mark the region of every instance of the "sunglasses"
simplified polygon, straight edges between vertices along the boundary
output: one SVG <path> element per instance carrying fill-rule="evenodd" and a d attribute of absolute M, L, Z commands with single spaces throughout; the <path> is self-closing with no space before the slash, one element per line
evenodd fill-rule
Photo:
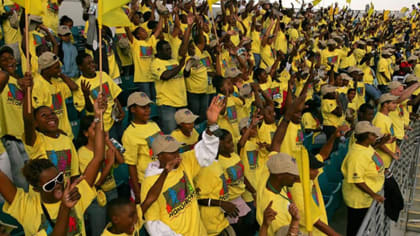
<path fill-rule="evenodd" d="M 57 184 L 57 183 L 62 184 L 64 181 L 64 173 L 62 172 L 61 171 L 58 175 L 46 183 L 42 186 L 43 191 L 48 192 L 54 191 L 53 190 Z"/>

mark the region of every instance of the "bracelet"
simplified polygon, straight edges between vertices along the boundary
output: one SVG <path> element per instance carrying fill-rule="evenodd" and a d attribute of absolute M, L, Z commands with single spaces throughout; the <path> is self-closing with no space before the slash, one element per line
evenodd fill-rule
<path fill-rule="evenodd" d="M 101 121 L 101 119 L 97 117 L 95 117 L 93 121 L 95 123 L 100 123 Z"/>
<path fill-rule="evenodd" d="M 208 207 L 212 206 L 211 205 L 211 198 L 209 198 L 208 201 Z"/>

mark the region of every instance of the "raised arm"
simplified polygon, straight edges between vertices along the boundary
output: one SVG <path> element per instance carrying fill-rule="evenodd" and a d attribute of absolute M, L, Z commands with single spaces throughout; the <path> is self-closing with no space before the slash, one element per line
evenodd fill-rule
<path fill-rule="evenodd" d="M 126 34 L 130 42 L 133 43 L 134 41 L 134 37 L 129 27 L 124 27 Z"/>
<path fill-rule="evenodd" d="M 30 73 L 26 73 L 23 79 L 18 80 L 20 87 L 21 87 L 24 94 L 22 111 L 23 110 L 24 132 L 24 138 L 25 144 L 29 146 L 33 146 L 36 140 L 35 123 L 35 122 L 32 105 L 32 99 L 33 98 L 29 97 L 28 90 L 28 88 L 32 90 L 33 84 L 33 79 Z"/>
<path fill-rule="evenodd" d="M 15 197 L 17 192 L 17 188 L 15 186 L 7 176 L 0 170 L 0 183 L 1 181 L 0 188 L 0 193 L 6 201 L 10 204 L 12 203 Z"/>
<path fill-rule="evenodd" d="M 87 183 L 91 186 L 93 186 L 98 174 L 104 160 L 104 137 L 103 122 L 101 120 L 106 109 L 107 103 L 106 97 L 100 94 L 94 103 L 95 117 L 95 139 L 94 152 L 94 156 L 92 160 L 87 167 L 84 173 L 85 179 Z"/>

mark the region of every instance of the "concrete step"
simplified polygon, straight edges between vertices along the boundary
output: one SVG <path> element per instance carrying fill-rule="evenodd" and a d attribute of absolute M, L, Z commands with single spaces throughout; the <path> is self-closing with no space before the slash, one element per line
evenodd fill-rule
<path fill-rule="evenodd" d="M 420 233 L 420 220 L 418 221 L 414 221 L 410 222 L 410 220 L 407 225 L 407 232 L 416 232 Z"/>
<path fill-rule="evenodd" d="M 416 195 L 414 200 L 413 201 L 411 207 L 410 206 L 409 211 L 420 212 L 420 199 L 415 198 L 417 197 L 420 197 L 420 195 Z"/>
<path fill-rule="evenodd" d="M 408 220 L 420 220 L 420 211 L 409 210 L 408 213 Z"/>

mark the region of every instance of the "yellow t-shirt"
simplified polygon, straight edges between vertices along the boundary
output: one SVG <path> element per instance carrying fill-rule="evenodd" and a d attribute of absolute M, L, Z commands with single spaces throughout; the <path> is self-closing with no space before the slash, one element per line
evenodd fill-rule
<path fill-rule="evenodd" d="M 241 150 L 240 156 L 244 167 L 245 176 L 248 180 L 254 189 L 258 189 L 258 180 L 260 179 L 262 171 L 266 169 L 266 161 L 268 160 L 267 156 L 262 156 L 258 145 L 257 144 L 258 141 L 257 138 L 252 138 L 246 142 L 244 147 Z M 255 200 L 252 196 L 250 192 L 246 190 L 243 197 L 246 202 L 251 202 Z"/>
<path fill-rule="evenodd" d="M 154 55 L 156 51 L 155 47 L 157 42 L 155 36 L 153 35 L 145 40 L 138 40 L 133 36 L 133 43 L 130 44 L 133 53 L 134 67 L 135 68 L 134 75 L 134 82 L 152 82 L 154 81 L 152 77 L 151 70 L 151 64 L 154 58 Z"/>
<path fill-rule="evenodd" d="M 175 77 L 163 82 L 160 78 L 165 71 L 174 69 L 179 65 L 178 61 L 174 59 L 166 60 L 155 58 L 152 62 L 151 66 L 151 70 L 152 76 L 155 81 L 156 91 L 156 104 L 159 106 L 165 105 L 175 107 L 183 107 L 187 106 L 186 86 L 183 74 L 183 70 L 182 68 Z"/>
<path fill-rule="evenodd" d="M 43 3 L 45 7 L 44 10 L 42 18 L 43 20 L 43 24 L 47 27 L 55 32 L 57 32 L 59 23 L 59 10 L 60 4 L 59 6 L 58 0 L 43 0 Z"/>
<path fill-rule="evenodd" d="M 372 71 L 371 67 L 365 64 L 364 63 L 361 67 L 362 71 L 363 69 L 364 76 L 363 74 L 363 79 L 364 83 L 373 85 L 374 81 L 373 71 Z"/>
<path fill-rule="evenodd" d="M 144 224 L 142 211 L 140 206 L 139 203 L 136 207 L 138 219 L 137 223 L 135 224 L 135 228 L 133 233 L 129 235 L 130 234 L 121 233 L 123 234 L 115 234 L 111 233 L 108 229 L 112 226 L 112 223 L 109 223 L 104 230 L 104 232 L 100 235 L 103 236 L 136 236 L 140 235 L 140 231 Z"/>
<path fill-rule="evenodd" d="M 343 114 L 339 117 L 332 113 L 337 107 L 337 101 L 334 99 L 322 99 L 321 106 L 321 110 L 323 118 L 323 125 L 328 126 L 332 126 L 337 127 L 339 126 L 343 123 L 345 118 Z"/>
<path fill-rule="evenodd" d="M 295 124 L 292 122 L 290 122 L 286 131 L 286 133 L 281 146 L 280 147 L 280 152 L 283 153 L 289 154 L 290 156 L 294 158 L 298 161 L 300 161 L 303 156 L 307 155 L 307 151 L 305 147 L 303 145 L 304 136 L 302 128 L 303 127 L 299 124 Z M 269 154 L 270 157 L 273 153 L 273 152 Z"/>
<path fill-rule="evenodd" d="M 225 114 L 219 115 L 218 122 L 218 124 L 220 128 L 228 130 L 231 134 L 235 145 L 239 140 L 240 134 L 238 125 L 240 117 L 238 115 L 241 108 L 242 110 L 242 105 L 243 105 L 242 101 L 238 98 L 233 96 L 229 96 L 228 98 L 227 96 L 227 102 Z"/>
<path fill-rule="evenodd" d="M 263 47 L 261 45 L 261 52 L 260 50 L 261 56 L 261 62 L 260 67 L 264 69 L 271 67 L 274 64 L 275 60 L 275 56 L 276 56 L 271 45 L 268 44 Z"/>
<path fill-rule="evenodd" d="M 326 66 L 326 70 L 329 71 L 330 69 L 330 65 L 329 67 L 328 62 L 334 64 L 334 71 L 337 73 L 340 62 L 340 53 L 338 49 L 336 49 L 333 51 L 329 51 L 328 48 L 323 50 L 322 50 L 320 54 L 321 54 L 321 64 L 325 66 Z"/>
<path fill-rule="evenodd" d="M 395 136 L 394 126 L 392 121 L 390 117 L 385 115 L 381 112 L 377 112 L 372 122 L 373 125 L 381 129 L 381 133 L 384 134 L 390 134 L 391 136 Z M 377 151 L 384 163 L 385 168 L 389 168 L 390 165 L 392 160 L 392 157 L 387 154 L 379 149 L 377 149 Z M 395 152 L 396 148 L 396 142 L 395 141 L 392 143 L 388 143 L 384 145 L 393 152 Z"/>
<path fill-rule="evenodd" d="M 102 76 L 102 88 L 103 92 L 107 98 L 108 103 L 107 108 L 103 116 L 104 124 L 104 129 L 106 132 L 110 130 L 114 123 L 114 121 L 111 115 L 113 107 L 115 103 L 114 101 L 122 91 L 120 87 L 105 73 L 103 71 Z M 79 89 L 73 93 L 73 99 L 75 107 L 79 112 L 85 108 L 85 101 L 83 93 L 81 89 L 81 82 L 84 81 L 89 83 L 91 87 L 90 90 L 90 98 L 92 105 L 99 94 L 100 89 L 100 85 L 99 72 L 97 72 L 95 78 L 88 78 L 81 76 L 76 82 L 79 87 Z"/>
<path fill-rule="evenodd" d="M 191 150 L 193 149 L 195 144 L 198 142 L 199 136 L 198 132 L 194 129 L 193 130 L 191 136 L 187 137 L 188 136 L 184 135 L 180 129 L 175 129 L 171 134 L 171 136 L 177 140 L 179 142 L 184 144 L 180 149 L 180 153 L 186 152 Z"/>
<path fill-rule="evenodd" d="M 394 130 L 395 132 L 395 136 L 396 138 L 401 140 L 403 139 L 405 135 L 405 131 L 404 126 L 407 125 L 405 118 L 406 113 L 408 113 L 407 104 L 408 100 L 405 100 L 405 101 L 399 104 L 395 110 L 389 113 L 389 117 L 391 118 L 393 125 Z"/>
<path fill-rule="evenodd" d="M 220 162 L 216 160 L 210 166 L 202 168 L 198 176 L 194 180 L 195 188 L 200 190 L 199 192 L 198 199 L 206 199 L 221 200 L 225 201 L 229 199 L 229 191 L 227 186 L 227 182 L 225 177 L 223 168 L 220 163 Z M 209 236 L 216 236 L 220 234 L 225 228 L 229 226 L 229 223 L 227 219 L 224 215 L 224 213 L 220 207 L 199 206 L 201 218 Z"/>
<path fill-rule="evenodd" d="M 4 212 L 14 217 L 24 228 L 25 235 L 48 235 L 52 233 L 53 228 L 49 223 L 46 216 L 43 213 L 41 205 L 41 198 L 39 193 L 34 191 L 30 191 L 27 193 L 22 189 L 18 188 L 14 199 L 12 203 L 5 202 L 3 209 Z M 81 198 L 70 213 L 68 231 L 67 235 L 79 235 L 86 236 L 83 214 L 96 196 L 95 190 L 89 186 L 87 182 L 84 180 L 77 185 Z M 55 222 L 58 216 L 61 203 L 61 201 L 51 204 L 43 203 L 52 221 Z"/>
<path fill-rule="evenodd" d="M 170 34 L 164 34 L 166 39 L 169 43 L 171 47 L 172 51 L 172 59 L 179 59 L 179 49 L 182 43 L 182 40 L 177 36 L 174 37 Z"/>
<path fill-rule="evenodd" d="M 84 173 L 87 167 L 93 158 L 94 157 L 94 153 L 85 146 L 82 147 L 78 149 L 78 157 L 80 173 Z M 106 192 L 112 190 L 116 188 L 116 183 L 114 178 L 113 169 L 111 169 L 111 171 L 106 178 L 104 182 L 101 186 L 101 189 Z M 107 161 L 106 159 L 104 160 L 102 168 L 104 168 L 105 164 Z M 101 174 L 100 173 L 97 177 L 98 181 L 101 176 Z"/>
<path fill-rule="evenodd" d="M 202 94 L 207 92 L 208 80 L 207 71 L 207 67 L 210 67 L 210 61 L 209 59 L 210 57 L 208 53 L 203 53 L 205 54 L 200 55 L 200 63 L 195 67 L 191 67 L 190 76 L 185 79 L 186 87 L 187 91 L 190 93 L 198 94 Z M 191 58 L 187 58 L 186 61 L 187 61 Z"/>
<path fill-rule="evenodd" d="M 152 143 L 156 136 L 160 134 L 160 127 L 154 122 L 150 121 L 146 124 L 138 124 L 132 123 L 128 126 L 123 135 L 122 139 L 122 143 L 126 150 L 124 154 L 124 160 L 127 165 L 135 165 L 137 170 L 137 175 L 139 183 L 143 183 L 145 171 L 150 163 L 155 160 L 151 147 Z"/>
<path fill-rule="evenodd" d="M 30 159 L 39 159 L 37 158 L 49 159 L 57 167 L 59 171 L 64 171 L 67 178 L 68 177 L 75 176 L 79 175 L 79 159 L 71 138 L 61 133 L 57 138 L 52 138 L 47 136 L 40 132 L 36 131 L 36 138 L 35 142 L 33 146 L 29 146 L 25 144 L 25 148 L 27 152 Z"/>
<path fill-rule="evenodd" d="M 414 69 L 414 73 L 417 78 L 419 78 L 420 76 L 420 64 L 417 64 Z"/>
<path fill-rule="evenodd" d="M 22 103 L 23 98 L 24 94 L 17 82 L 17 79 L 10 75 L 9 76 L 9 80 L 5 87 L 0 95 L 0 137 L 3 137 L 5 135 L 10 135 L 15 137 L 18 139 L 22 139 L 22 135 L 24 131 L 23 128 Z"/>
<path fill-rule="evenodd" d="M 274 47 L 276 51 L 280 51 L 285 54 L 287 54 L 288 43 L 287 40 L 286 35 L 282 32 L 284 31 L 279 30 L 277 33 L 277 37 L 275 41 Z"/>
<path fill-rule="evenodd" d="M 41 106 L 45 106 L 49 107 L 54 111 L 57 116 L 59 120 L 59 129 L 63 130 L 69 137 L 73 138 L 72 129 L 68 118 L 68 114 L 66 105 L 65 100 L 73 95 L 72 94 L 69 88 L 63 81 L 55 79 L 51 79 L 51 83 L 46 80 L 39 74 L 34 77 L 34 84 L 32 92 L 32 102 L 34 109 L 35 109 Z"/>
<path fill-rule="evenodd" d="M 22 37 L 21 36 L 18 29 L 11 27 L 9 18 L 5 20 L 3 20 L 2 24 L 3 30 L 3 34 L 4 42 L 6 45 L 20 42 Z M 0 12 L 1 14 L 8 13 L 13 11 L 17 13 L 19 18 L 22 12 L 21 8 L 19 6 L 19 10 L 16 6 L 15 3 L 10 0 L 5 0 L 4 3 L 0 3 L 0 8 L 1 6 Z"/>
<path fill-rule="evenodd" d="M 127 39 L 128 41 L 128 36 L 127 38 L 126 33 L 123 27 L 116 27 L 116 34 L 117 42 L 116 51 L 121 62 L 121 66 L 123 67 L 133 65 L 133 55 L 132 50 L 123 50 L 118 46 L 118 42 L 122 39 Z"/>
<path fill-rule="evenodd" d="M 144 214 L 146 221 L 160 220 L 171 228 L 175 233 L 187 236 L 207 235 L 206 229 L 201 221 L 199 207 L 197 201 L 197 195 L 195 187 L 192 181 L 199 173 L 201 168 L 195 156 L 195 151 L 191 151 L 181 154 L 182 162 L 178 168 L 169 172 L 162 189 L 161 193 L 157 199 Z M 159 175 L 147 176 L 142 184 L 141 193 L 141 200 L 144 201 L 149 190 L 156 181 Z"/>
<path fill-rule="evenodd" d="M 285 188 L 280 192 L 281 196 L 270 191 L 266 188 L 267 176 L 261 183 L 257 192 L 257 202 L 256 217 L 259 224 L 262 225 L 264 216 L 264 211 L 270 202 L 273 201 L 271 208 L 278 213 L 275 218 L 270 225 L 268 229 L 268 236 L 275 236 L 276 231 L 278 231 L 281 227 L 285 226 L 289 226 L 291 221 L 291 217 L 288 211 L 289 202 L 288 200 L 288 194 Z"/>
<path fill-rule="evenodd" d="M 120 71 L 118 65 L 116 61 L 115 54 L 111 45 L 105 40 L 104 39 L 105 47 L 106 45 L 108 64 L 109 71 L 109 75 L 112 79 L 116 79 L 120 78 Z"/>
<path fill-rule="evenodd" d="M 391 79 L 391 65 L 389 60 L 381 57 L 378 62 L 376 76 L 377 76 L 378 84 L 381 85 L 387 85 L 389 79 Z M 383 76 L 382 75 L 380 72 L 384 72 L 384 73 L 387 77 L 387 79 Z"/>
<path fill-rule="evenodd" d="M 277 128 L 276 124 L 275 123 L 271 124 L 266 124 L 264 120 L 258 130 L 258 141 L 261 143 L 265 143 L 270 144 L 272 143 L 272 139 L 274 135 Z M 264 148 L 260 150 L 259 154 L 261 157 L 265 157 L 267 156 L 269 152 L 267 149 Z"/>
<path fill-rule="evenodd" d="M 343 183 L 343 188 L 342 188 L 344 200 L 347 206 L 358 209 L 363 208 L 369 208 L 373 202 L 373 198 L 356 186 L 356 183 L 364 183 L 373 191 L 377 193 L 382 189 L 384 182 L 384 171 L 385 167 L 384 162 L 381 157 L 371 146 L 367 147 L 355 143 L 350 149 L 342 164 L 341 170 L 344 176 Z"/>
<path fill-rule="evenodd" d="M 261 46 L 260 48 L 261 42 L 261 32 L 256 31 L 252 31 L 251 33 L 251 37 L 252 41 L 251 46 L 252 50 L 250 51 L 253 53 L 260 54 L 261 50 Z"/>
<path fill-rule="evenodd" d="M 241 196 L 245 192 L 244 175 L 244 166 L 239 156 L 235 153 L 231 153 L 231 157 L 225 157 L 219 153 L 219 161 L 224 171 L 224 173 L 228 187 L 229 191 L 229 200 L 233 200 Z"/>

